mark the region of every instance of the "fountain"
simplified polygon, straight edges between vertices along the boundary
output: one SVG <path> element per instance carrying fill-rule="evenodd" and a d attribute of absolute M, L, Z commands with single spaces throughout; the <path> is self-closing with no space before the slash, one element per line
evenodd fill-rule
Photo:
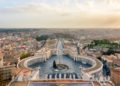
<path fill-rule="evenodd" d="M 63 45 L 61 41 L 62 40 L 59 40 L 57 46 L 57 56 L 59 59 L 59 64 L 61 64 L 61 57 L 63 53 Z"/>
<path fill-rule="evenodd" d="M 62 63 L 62 59 L 61 58 L 63 55 L 63 45 L 61 40 L 58 40 L 57 49 L 57 58 L 59 58 L 59 63 L 57 65 L 55 61 L 54 60 L 53 65 L 54 71 L 59 71 L 68 69 L 70 68 L 66 65 Z"/>

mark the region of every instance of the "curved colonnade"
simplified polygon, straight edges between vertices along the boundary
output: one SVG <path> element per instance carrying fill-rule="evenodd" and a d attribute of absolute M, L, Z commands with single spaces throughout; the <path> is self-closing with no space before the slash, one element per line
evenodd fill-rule
<path fill-rule="evenodd" d="M 76 52 L 71 51 L 73 50 L 67 49 L 63 49 L 63 53 L 64 55 L 68 55 L 73 59 L 76 61 L 79 61 L 84 64 L 88 64 L 92 65 L 92 67 L 83 69 L 83 72 L 86 73 L 90 74 L 91 76 L 95 78 L 95 77 L 99 77 L 101 74 L 103 65 L 102 64 L 100 61 L 94 58 L 86 56 L 81 56 L 76 54 Z M 51 50 L 47 50 L 49 51 L 44 53 L 38 53 L 40 52 L 35 53 L 35 55 L 31 57 L 24 59 L 19 63 L 19 68 L 22 64 L 23 67 L 31 70 L 35 70 L 31 68 L 28 66 L 37 62 L 44 62 L 48 59 L 53 55 L 56 55 L 57 50 L 55 49 L 49 49 Z"/>

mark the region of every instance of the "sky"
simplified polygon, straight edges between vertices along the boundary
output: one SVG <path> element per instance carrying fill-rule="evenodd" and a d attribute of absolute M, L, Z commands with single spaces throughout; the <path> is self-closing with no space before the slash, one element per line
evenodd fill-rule
<path fill-rule="evenodd" d="M 120 0 L 0 0 L 0 28 L 120 28 Z"/>

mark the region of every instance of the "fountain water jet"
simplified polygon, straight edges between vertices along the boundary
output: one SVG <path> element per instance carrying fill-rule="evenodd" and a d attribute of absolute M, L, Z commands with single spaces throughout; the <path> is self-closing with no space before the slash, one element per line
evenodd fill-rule
<path fill-rule="evenodd" d="M 61 41 L 62 40 L 59 40 L 57 46 L 57 56 L 59 59 L 59 64 L 61 64 L 62 60 L 61 62 L 61 57 L 63 54 L 63 45 Z"/>

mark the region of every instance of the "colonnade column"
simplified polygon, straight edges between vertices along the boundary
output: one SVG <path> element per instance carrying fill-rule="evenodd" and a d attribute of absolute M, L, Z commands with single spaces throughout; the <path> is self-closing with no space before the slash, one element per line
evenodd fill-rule
<path fill-rule="evenodd" d="M 64 74 L 64 78 L 66 81 L 66 74 Z"/>
<path fill-rule="evenodd" d="M 61 80 L 61 72 L 59 75 L 59 79 Z"/>
<path fill-rule="evenodd" d="M 70 73 L 70 81 L 72 79 L 72 75 Z"/>
<path fill-rule="evenodd" d="M 57 80 L 57 74 L 55 74 L 55 80 Z"/>
<path fill-rule="evenodd" d="M 52 75 L 48 76 L 51 77 L 49 79 L 51 80 L 52 79 Z"/>
<path fill-rule="evenodd" d="M 75 74 L 73 74 L 73 80 L 75 80 Z"/>

